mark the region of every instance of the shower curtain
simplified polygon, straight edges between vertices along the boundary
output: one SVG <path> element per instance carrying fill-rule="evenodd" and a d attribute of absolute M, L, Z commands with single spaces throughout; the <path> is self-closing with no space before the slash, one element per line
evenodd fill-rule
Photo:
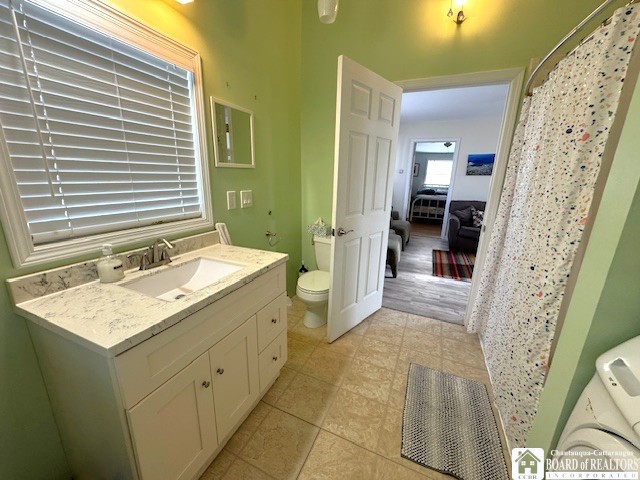
<path fill-rule="evenodd" d="M 638 7 L 625 7 L 616 11 L 609 25 L 602 27 L 562 60 L 543 85 L 524 101 L 511 152 L 502 196 L 489 244 L 486 263 L 468 325 L 468 330 L 478 332 L 482 340 L 496 400 L 511 447 L 523 447 L 537 408 L 546 373 L 558 315 L 572 264 L 582 236 L 610 129 L 616 116 L 621 91 L 640 24 Z"/>

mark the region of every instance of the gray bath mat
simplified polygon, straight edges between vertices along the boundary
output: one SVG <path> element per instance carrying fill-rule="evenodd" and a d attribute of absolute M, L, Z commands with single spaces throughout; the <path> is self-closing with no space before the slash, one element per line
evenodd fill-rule
<path fill-rule="evenodd" d="M 416 364 L 410 364 L 403 418 L 402 445 L 401 455 L 406 458 L 426 467 L 434 469 L 462 480 L 508 480 L 508 474 L 497 427 L 492 411 L 486 387 L 480 383 L 451 375 Z"/>

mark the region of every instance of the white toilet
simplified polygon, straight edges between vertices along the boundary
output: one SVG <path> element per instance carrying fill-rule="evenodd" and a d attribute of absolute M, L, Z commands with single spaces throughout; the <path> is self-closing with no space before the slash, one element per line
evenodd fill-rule
<path fill-rule="evenodd" d="M 318 270 L 308 272 L 302 275 L 298 280 L 296 293 L 298 298 L 308 307 L 303 321 L 304 325 L 309 328 L 316 328 L 325 325 L 327 321 L 327 309 L 330 281 L 330 275 L 329 273 L 332 237 L 322 237 L 314 236 L 315 252 L 316 262 L 318 266 Z"/>

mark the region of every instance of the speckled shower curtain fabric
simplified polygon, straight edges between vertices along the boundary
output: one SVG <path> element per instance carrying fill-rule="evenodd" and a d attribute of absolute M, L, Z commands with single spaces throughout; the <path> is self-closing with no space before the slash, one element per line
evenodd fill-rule
<path fill-rule="evenodd" d="M 468 329 L 479 333 L 483 341 L 488 369 L 491 375 L 495 397 L 511 447 L 524 447 L 537 407 L 548 365 L 550 351 L 560 307 L 576 252 L 581 241 L 610 129 L 615 119 L 625 76 L 640 27 L 638 6 L 622 8 L 616 11 L 610 24 L 597 30 L 590 39 L 582 44 L 561 61 L 545 83 L 536 89 L 531 97 L 525 99 L 512 147 L 503 192 L 488 248 L 486 264 L 481 276 L 479 291 L 472 309 Z"/>

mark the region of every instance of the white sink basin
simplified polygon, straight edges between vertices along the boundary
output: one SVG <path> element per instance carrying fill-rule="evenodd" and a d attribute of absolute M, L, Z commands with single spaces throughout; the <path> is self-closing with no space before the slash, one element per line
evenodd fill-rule
<path fill-rule="evenodd" d="M 193 292 L 214 284 L 225 277 L 242 269 L 244 266 L 228 262 L 203 258 L 199 258 L 181 265 L 167 269 L 154 275 L 149 275 L 122 285 L 124 287 L 166 301 L 173 301 L 183 297 Z"/>

